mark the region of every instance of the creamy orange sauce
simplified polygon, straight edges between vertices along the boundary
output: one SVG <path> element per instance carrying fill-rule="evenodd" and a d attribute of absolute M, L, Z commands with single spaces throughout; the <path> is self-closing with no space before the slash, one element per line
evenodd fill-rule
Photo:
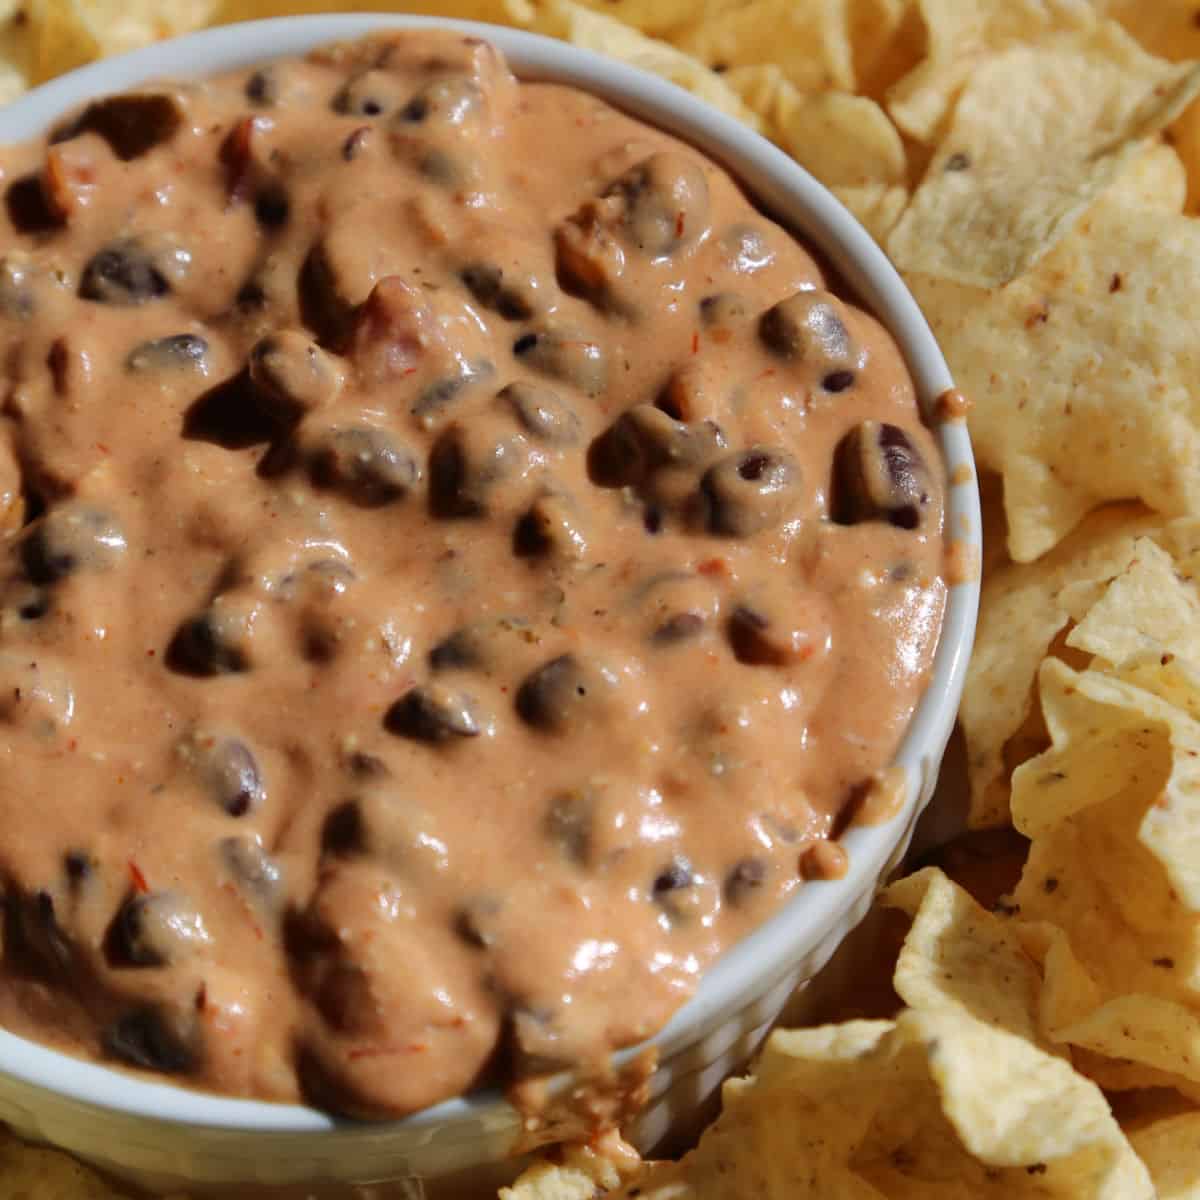
<path fill-rule="evenodd" d="M 892 756 L 926 680 L 944 606 L 942 478 L 897 347 L 873 318 L 830 293 L 816 261 L 696 151 L 576 90 L 516 82 L 491 46 L 449 35 L 407 33 L 93 106 L 39 143 L 0 149 L 4 209 L 0 261 L 0 852 L 6 911 L 0 1022 L 19 1033 L 230 1094 L 306 1100 L 357 1116 L 400 1115 L 490 1080 L 531 1077 L 651 1035 L 693 991 L 704 968 L 812 876 L 840 869 L 823 845 L 848 797 Z"/>

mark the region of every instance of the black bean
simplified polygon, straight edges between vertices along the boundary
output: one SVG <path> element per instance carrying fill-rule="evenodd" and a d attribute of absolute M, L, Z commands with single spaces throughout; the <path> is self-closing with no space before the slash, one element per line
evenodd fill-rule
<path fill-rule="evenodd" d="M 734 293 L 717 293 L 703 298 L 700 302 L 700 317 L 706 327 L 724 327 L 745 321 L 748 315 L 748 307 L 744 298 Z"/>
<path fill-rule="evenodd" d="M 265 229 L 278 230 L 287 223 L 290 213 L 290 201 L 286 190 L 281 183 L 276 182 L 265 186 L 255 195 L 254 210 L 256 221 Z"/>
<path fill-rule="evenodd" d="M 672 645 L 695 638 L 703 631 L 706 622 L 702 613 L 687 611 L 673 614 L 658 625 L 651 636 L 652 642 L 659 645 Z"/>
<path fill-rule="evenodd" d="M 477 301 L 484 307 L 494 311 L 507 320 L 526 320 L 534 316 L 536 283 L 530 276 L 516 277 L 510 272 L 507 279 L 503 268 L 495 264 L 484 262 L 472 262 L 459 271 L 459 277 Z"/>
<path fill-rule="evenodd" d="M 866 420 L 843 436 L 835 451 L 830 493 L 830 513 L 835 522 L 848 525 L 871 520 L 885 520 L 900 528 L 912 530 L 920 525 L 923 513 L 931 498 L 931 483 L 928 469 L 920 453 L 901 428 Z"/>
<path fill-rule="evenodd" d="M 569 446 L 578 443 L 582 433 L 582 424 L 576 411 L 554 391 L 544 385 L 523 381 L 517 381 L 509 384 L 498 393 L 497 399 L 510 406 L 518 421 L 524 429 L 539 441 L 553 446 Z"/>
<path fill-rule="evenodd" d="M 17 901 L 16 912 L 20 939 L 24 949 L 33 954 L 44 967 L 52 971 L 68 970 L 74 959 L 74 952 L 70 938 L 59 920 L 54 899 L 49 891 L 39 890 Z"/>
<path fill-rule="evenodd" d="M 345 594 L 358 578 L 354 568 L 344 559 L 332 557 L 317 557 L 273 580 L 266 576 L 268 587 L 273 591 L 275 598 L 282 602 L 323 605 Z"/>
<path fill-rule="evenodd" d="M 125 362 L 126 369 L 134 372 L 187 369 L 203 371 L 206 367 L 209 345 L 206 339 L 196 334 L 184 333 L 155 339 L 141 343 L 128 353 Z"/>
<path fill-rule="evenodd" d="M 355 306 L 343 288 L 326 240 L 322 239 L 313 244 L 299 271 L 297 294 L 303 323 L 313 330 L 324 345 L 341 345 L 349 335 L 354 321 Z"/>
<path fill-rule="evenodd" d="M 489 641 L 485 627 L 477 625 L 460 628 L 453 632 L 436 645 L 429 653 L 430 667 L 436 671 L 447 670 L 479 670 L 487 665 L 491 657 L 488 651 Z"/>
<path fill-rule="evenodd" d="M 93 863 L 90 857 L 83 851 L 73 850 L 66 853 L 63 860 L 66 873 L 69 881 L 75 885 L 79 885 L 89 878 L 93 872 Z"/>
<path fill-rule="evenodd" d="M 20 548 L 22 563 L 29 578 L 35 584 L 53 584 L 80 570 L 101 570 L 114 566 L 126 550 L 126 541 L 120 526 L 114 517 L 80 502 L 69 502 L 54 507 L 28 527 Z"/>
<path fill-rule="evenodd" d="M 437 146 L 422 146 L 415 165 L 421 174 L 434 183 L 451 191 L 465 191 L 478 186 L 481 180 L 481 171 L 479 159 L 459 153 L 454 153 Z"/>
<path fill-rule="evenodd" d="M 333 98 L 332 107 L 338 113 L 372 118 L 380 116 L 397 108 L 400 103 L 400 79 L 386 72 L 377 70 L 367 70 L 349 79 Z"/>
<path fill-rule="evenodd" d="M 257 838 L 240 836 L 221 839 L 217 847 L 219 858 L 240 887 L 260 901 L 275 902 L 283 888 L 283 871 L 277 861 L 271 857 Z"/>
<path fill-rule="evenodd" d="M 806 360 L 848 368 L 856 365 L 856 354 L 847 329 L 839 311 L 840 303 L 829 293 L 818 290 L 802 290 L 771 307 L 761 316 L 758 327 L 760 337 L 767 349 L 780 358 L 797 361 Z"/>
<path fill-rule="evenodd" d="M 260 805 L 265 797 L 265 789 L 260 769 L 254 755 L 246 744 L 237 738 L 221 738 L 206 747 L 202 755 L 203 771 L 207 785 L 217 803 L 231 816 L 241 817 Z"/>
<path fill-rule="evenodd" d="M 385 726 L 392 733 L 419 741 L 441 743 L 452 739 L 476 737 L 483 732 L 486 721 L 474 697 L 460 690 L 436 682 L 413 688 L 391 706 L 385 717 Z"/>
<path fill-rule="evenodd" d="M 431 428 L 436 420 L 472 385 L 488 380 L 494 373 L 495 367 L 490 361 L 481 359 L 471 363 L 463 363 L 457 373 L 438 379 L 423 389 L 411 409 L 412 414 L 423 427 Z"/>
<path fill-rule="evenodd" d="M 125 93 L 92 102 L 77 119 L 52 134 L 50 141 L 56 143 L 90 132 L 97 134 L 107 141 L 116 156 L 123 161 L 129 161 L 170 140 L 182 125 L 184 114 L 177 99 L 167 94 Z"/>
<path fill-rule="evenodd" d="M 24 621 L 32 621 L 39 620 L 50 612 L 52 605 L 52 593 L 48 587 L 29 584 L 26 588 L 21 589 L 16 597 L 14 606 L 19 617 Z"/>
<path fill-rule="evenodd" d="M 622 199 L 624 207 L 620 223 L 634 245 L 651 257 L 661 257 L 700 237 L 709 225 L 709 193 L 704 171 L 692 158 L 672 151 L 658 152 L 632 167 L 606 189 L 604 196 Z"/>
<path fill-rule="evenodd" d="M 245 97 L 254 104 L 264 107 L 272 107 L 279 101 L 280 89 L 277 73 L 269 68 L 262 68 L 254 72 L 248 79 L 245 86 Z"/>
<path fill-rule="evenodd" d="M 154 253 L 139 239 L 129 238 L 114 242 L 97 252 L 85 266 L 79 288 L 80 298 L 100 303 L 122 306 L 138 305 L 163 297 L 172 291 L 172 284 L 160 256 Z M 176 263 L 183 261 L 176 257 Z"/>
<path fill-rule="evenodd" d="M 294 422 L 307 413 L 333 402 L 341 392 L 345 380 L 342 365 L 335 356 L 322 349 L 304 333 L 294 330 L 280 330 L 261 338 L 250 351 L 247 371 L 259 406 L 270 418 L 286 423 Z"/>
<path fill-rule="evenodd" d="M 694 874 L 690 865 L 686 859 L 676 857 L 655 877 L 652 886 L 652 893 L 657 901 L 671 892 L 690 887 L 694 884 Z"/>
<path fill-rule="evenodd" d="M 531 331 L 516 339 L 513 345 L 513 354 L 522 363 L 541 373 L 576 387 L 588 395 L 595 396 L 604 390 L 607 374 L 606 360 L 602 344 L 578 331 L 562 329 Z"/>
<path fill-rule="evenodd" d="M 546 836 L 568 860 L 580 865 L 586 864 L 591 855 L 595 801 L 587 790 L 574 790 L 555 796 L 548 809 L 542 826 Z"/>
<path fill-rule="evenodd" d="M 5 190 L 4 196 L 7 215 L 15 230 L 20 233 L 36 234 L 53 232 L 63 226 L 64 218 L 59 209 L 50 202 L 40 176 L 36 172 L 14 179 Z"/>
<path fill-rule="evenodd" d="M 479 518 L 488 511 L 490 493 L 499 485 L 529 468 L 532 447 L 522 434 L 494 437 L 494 431 L 481 423 L 455 422 L 444 431 L 432 448 L 429 464 L 429 498 L 431 510 L 435 516 L 446 519 Z"/>
<path fill-rule="evenodd" d="M 575 730 L 602 701 L 607 684 L 596 671 L 572 654 L 563 654 L 540 666 L 522 681 L 515 698 L 516 711 L 527 724 L 548 733 L 567 734 Z"/>
<path fill-rule="evenodd" d="M 398 111 L 399 121 L 409 124 L 426 124 L 435 123 L 445 126 L 462 126 L 482 111 L 484 96 L 478 84 L 463 76 L 452 75 L 436 79 L 426 84 Z"/>
<path fill-rule="evenodd" d="M 151 1006 L 141 1006 L 125 1012 L 103 1034 L 103 1045 L 109 1055 L 127 1064 L 154 1071 L 173 1074 L 193 1070 L 198 1059 L 197 1039 L 194 1028 L 184 1028 L 179 1020 L 167 1016 L 161 1009 Z"/>
<path fill-rule="evenodd" d="M 740 860 L 727 873 L 724 885 L 724 893 L 727 900 L 735 905 L 744 903 L 765 884 L 767 872 L 766 865 L 761 858 L 748 857 Z"/>
<path fill-rule="evenodd" d="M 356 798 L 340 804 L 329 813 L 322 826 L 321 837 L 321 846 L 323 853 L 339 857 L 363 854 L 367 848 L 367 832 L 361 804 Z"/>
<path fill-rule="evenodd" d="M 348 162 L 353 161 L 361 155 L 374 141 L 373 132 L 371 126 L 361 126 L 348 135 L 343 143 L 341 153 L 343 160 Z"/>
<path fill-rule="evenodd" d="M 731 261 L 731 265 L 735 271 L 745 274 L 751 274 L 769 265 L 776 257 L 763 230 L 755 226 L 738 223 L 728 228 L 720 237 L 721 246 Z"/>
<path fill-rule="evenodd" d="M 697 466 L 710 459 L 725 446 L 725 438 L 719 427 L 708 421 L 683 423 L 654 405 L 640 404 L 621 414 L 609 429 L 599 436 L 589 449 L 588 466 L 594 482 L 607 487 L 638 484 L 653 472 L 662 468 Z"/>
<path fill-rule="evenodd" d="M 513 537 L 514 552 L 519 557 L 550 557 L 576 560 L 584 558 L 589 548 L 584 523 L 576 506 L 562 492 L 547 492 L 537 497 L 517 521 Z"/>
<path fill-rule="evenodd" d="M 182 896 L 172 891 L 156 891 L 133 896 L 125 902 L 117 914 L 106 942 L 106 948 L 113 965 L 155 967 L 178 963 L 194 955 L 211 940 L 200 915 Z"/>
<path fill-rule="evenodd" d="M 251 668 L 248 650 L 248 628 L 238 614 L 227 614 L 211 608 L 187 620 L 178 628 L 167 650 L 166 661 L 171 669 L 188 675 L 207 676 L 244 672 Z"/>
<path fill-rule="evenodd" d="M 412 453 L 383 430 L 366 425 L 332 428 L 314 441 L 309 453 L 309 469 L 315 485 L 337 492 L 356 505 L 367 508 L 379 507 L 403 499 L 420 481 L 421 469 Z"/>
<path fill-rule="evenodd" d="M 471 899 L 464 903 L 455 915 L 453 925 L 456 934 L 470 946 L 476 949 L 489 949 L 495 946 L 500 939 L 497 919 L 503 910 L 503 902 L 499 897 L 484 894 Z"/>
<path fill-rule="evenodd" d="M 740 605 L 730 615 L 727 632 L 730 644 L 738 660 L 749 665 L 785 665 L 796 656 L 790 639 L 782 629 L 776 630 L 771 621 L 764 613 L 747 605 Z"/>
<path fill-rule="evenodd" d="M 729 536 L 746 537 L 779 524 L 799 503 L 801 478 L 799 465 L 788 452 L 767 447 L 755 446 L 722 459 L 708 469 L 701 482 L 701 490 L 707 505 L 707 524 L 712 532 Z"/>

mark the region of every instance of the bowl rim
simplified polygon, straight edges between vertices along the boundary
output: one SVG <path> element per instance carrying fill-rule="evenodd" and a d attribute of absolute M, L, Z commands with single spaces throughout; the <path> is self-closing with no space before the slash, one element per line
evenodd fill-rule
<path fill-rule="evenodd" d="M 35 88 L 0 110 L 0 144 L 38 137 L 58 118 L 94 98 L 157 80 L 196 79 L 306 52 L 314 47 L 388 29 L 446 29 L 486 39 L 500 48 L 521 80 L 562 82 L 590 91 L 632 115 L 683 139 L 728 169 L 757 203 L 802 239 L 817 246 L 862 304 L 884 324 L 901 349 L 944 460 L 947 498 L 944 538 L 963 544 L 964 578 L 948 582 L 946 607 L 930 678 L 894 760 L 906 770 L 907 794 L 902 809 L 880 825 L 851 827 L 840 839 L 850 862 L 842 879 L 810 882 L 764 923 L 724 952 L 706 971 L 693 995 L 655 1036 L 612 1055 L 618 1067 L 651 1046 L 664 1058 L 696 1041 L 696 1033 L 761 989 L 755 981 L 785 972 L 822 931 L 832 928 L 863 890 L 873 888 L 927 800 L 959 706 L 976 625 L 982 533 L 976 470 L 965 420 L 938 420 L 934 403 L 954 382 L 923 314 L 883 251 L 839 202 L 795 161 L 741 122 L 658 76 L 586 49 L 526 31 L 471 21 L 391 13 L 350 13 L 275 18 L 214 27 L 90 64 Z M 461 1120 L 511 1120 L 516 1115 L 498 1089 L 486 1089 L 442 1102 L 396 1121 L 362 1124 L 301 1105 L 223 1096 L 136 1076 L 0 1030 L 0 1075 L 91 1109 L 159 1123 L 256 1134 L 306 1134 L 358 1128 L 377 1138 L 393 1130 L 422 1135 Z"/>

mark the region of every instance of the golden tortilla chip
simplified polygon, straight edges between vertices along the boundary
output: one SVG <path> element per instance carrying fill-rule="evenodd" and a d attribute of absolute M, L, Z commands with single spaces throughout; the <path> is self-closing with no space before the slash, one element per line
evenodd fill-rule
<path fill-rule="evenodd" d="M 1077 1197 L 1093 1200 L 1148 1200 L 1154 1194 L 1149 1177 L 1128 1146 L 1097 1087 L 1027 1041 L 957 1011 L 905 1012 L 895 1021 L 865 1021 L 772 1035 L 755 1076 L 726 1084 L 723 1114 L 682 1162 L 656 1165 L 620 1196 L 656 1200 L 910 1200 L 1024 1200 Z"/>
<path fill-rule="evenodd" d="M 1149 1171 L 1155 1186 L 1158 1200 L 1198 1200 L 1200 1196 L 1200 1113 L 1190 1112 L 1162 1118 L 1134 1131 L 1129 1138 L 1132 1146 Z"/>
<path fill-rule="evenodd" d="M 20 32 L 28 44 L 28 74 L 31 82 L 38 83 L 100 57 L 137 48 L 153 41 L 198 29 L 209 23 L 217 13 L 219 0 L 172 0 L 168 5 L 159 0 L 29 0 Z"/>
<path fill-rule="evenodd" d="M 1200 509 L 1200 393 L 1191 381 L 1200 376 L 1200 343 L 1191 335 L 1191 298 L 1200 293 L 1200 222 L 1129 200 L 1127 183 L 1097 202 L 1079 226 L 1025 276 L 992 292 L 913 274 L 908 279 L 946 353 L 959 386 L 976 402 L 969 421 L 980 465 L 1003 475 L 1010 556 L 1026 563 L 1051 549 L 1093 508 L 1110 500 L 1138 499 L 1168 517 Z"/>
<path fill-rule="evenodd" d="M 1047 1037 L 1089 1052 L 1088 1071 L 1108 1087 L 1171 1081 L 1194 1092 L 1200 1091 L 1200 724 L 1156 694 L 1095 670 L 1077 672 L 1051 658 L 1040 669 L 1041 702 L 1052 741 L 1051 750 L 1019 767 L 1013 777 L 1012 814 L 1017 827 L 1034 841 L 1015 899 L 1022 921 L 1041 922 L 1022 932 L 1027 948 L 1042 959 L 1046 985 L 1040 1022 Z"/>
<path fill-rule="evenodd" d="M 1087 32 L 1054 38 L 1038 46 L 1014 47 L 981 63 L 964 88 L 948 129 L 911 204 L 887 242 L 888 251 L 900 269 L 984 288 L 999 287 L 1025 272 L 1054 246 L 1148 140 L 1176 118 L 1200 91 L 1200 64 L 1172 64 L 1148 55 L 1116 23 L 1106 22 Z"/>
<path fill-rule="evenodd" d="M 917 6 L 926 30 L 927 52 L 923 62 L 892 88 L 887 97 L 888 110 L 900 128 L 917 141 L 931 141 L 936 137 L 958 92 L 987 56 L 1015 45 L 1033 43 L 1052 33 L 1093 29 L 1097 22 L 1095 10 L 1087 0 L 918 0 Z"/>
<path fill-rule="evenodd" d="M 854 59 L 850 40 L 848 0 L 743 0 L 739 3 L 697 5 L 694 23 L 672 33 L 672 41 L 682 50 L 719 70 L 774 63 L 801 92 L 854 89 Z"/>
<path fill-rule="evenodd" d="M 691 91 L 707 102 L 757 129 L 760 121 L 719 75 L 715 74 L 694 57 L 660 41 L 646 37 L 611 17 L 593 11 L 571 0 L 541 0 L 528 19 L 521 19 L 513 5 L 514 16 L 519 24 L 536 32 L 564 39 L 584 48 L 600 52 L 661 76 Z"/>
<path fill-rule="evenodd" d="M 1200 594 L 1179 574 L 1172 556 L 1145 537 L 1136 540 L 1132 560 L 1068 636 L 1067 643 L 1117 668 L 1148 661 L 1160 666 L 1163 656 L 1184 657 L 1200 667 Z"/>
<path fill-rule="evenodd" d="M 524 1171 L 511 1187 L 500 1189 L 498 1200 L 591 1200 L 620 1186 L 624 1179 L 638 1174 L 642 1164 L 635 1152 L 614 1133 L 607 1134 L 595 1145 L 574 1145 L 565 1147 L 556 1159 L 539 1161 Z"/>
<path fill-rule="evenodd" d="M 763 121 L 762 131 L 833 191 L 880 243 L 898 220 L 908 201 L 906 153 L 900 134 L 876 101 L 846 92 L 803 93 L 775 66 L 758 66 L 733 69 L 722 78 Z"/>
<path fill-rule="evenodd" d="M 1006 750 L 1035 710 L 1034 686 L 1038 669 L 1054 641 L 1073 619 L 1081 619 L 1108 583 L 1133 560 L 1135 540 L 1157 524 L 1139 507 L 1126 505 L 1105 507 L 1091 516 L 1068 539 L 1034 563 L 1005 565 L 984 579 L 976 640 L 960 711 L 960 720 L 966 740 L 970 800 L 969 823 L 974 828 L 1001 826 L 1009 822 L 1009 761 Z"/>
<path fill-rule="evenodd" d="M 1036 1018 L 1042 975 L 1008 922 L 981 908 L 965 890 L 951 882 L 940 870 L 928 868 L 892 884 L 882 896 L 884 904 L 904 910 L 914 920 L 896 963 L 894 985 L 898 994 L 912 1009 L 926 1013 L 951 1012 L 968 1016 L 1036 1043 L 1042 1041 Z"/>
<path fill-rule="evenodd" d="M 852 49 L 856 92 L 879 101 L 891 86 L 918 65 L 924 55 L 926 44 L 925 30 L 916 5 L 909 0 L 849 0 L 849 35 Z"/>

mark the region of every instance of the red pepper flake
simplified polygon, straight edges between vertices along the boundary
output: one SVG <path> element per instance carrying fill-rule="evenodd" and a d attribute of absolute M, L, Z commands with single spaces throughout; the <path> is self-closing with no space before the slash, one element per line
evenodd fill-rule
<path fill-rule="evenodd" d="M 699 574 L 707 576 L 720 575 L 728 574 L 728 565 L 725 559 L 719 557 L 715 557 L 703 561 L 698 564 L 696 569 Z"/>
<path fill-rule="evenodd" d="M 1109 293 L 1115 293 L 1121 290 L 1123 285 L 1123 279 L 1121 273 L 1114 273 L 1111 278 L 1109 288 Z"/>
<path fill-rule="evenodd" d="M 675 235 L 677 239 L 682 238 L 685 226 L 685 215 L 682 209 L 677 214 L 675 228 Z"/>
<path fill-rule="evenodd" d="M 102 442 L 95 443 L 95 448 L 103 454 L 108 455 L 112 454 L 111 448 Z"/>
<path fill-rule="evenodd" d="M 693 332 L 692 338 L 691 349 L 692 354 L 694 355 L 698 353 L 699 349 L 700 340 L 698 332 Z"/>
<path fill-rule="evenodd" d="M 130 859 L 127 864 L 132 884 L 135 890 L 140 893 L 147 893 L 150 889 L 145 876 L 134 860 Z"/>

